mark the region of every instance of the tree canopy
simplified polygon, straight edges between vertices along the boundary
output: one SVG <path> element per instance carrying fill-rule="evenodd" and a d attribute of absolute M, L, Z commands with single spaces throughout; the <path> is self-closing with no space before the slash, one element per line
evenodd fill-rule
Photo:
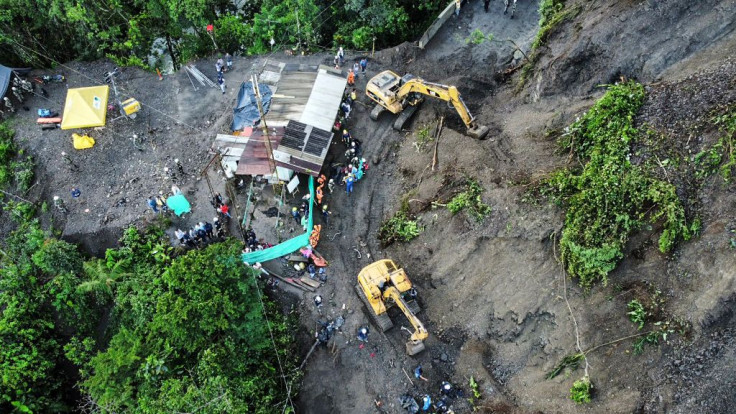
<path fill-rule="evenodd" d="M 231 1 L 218 0 L 0 0 L 0 59 L 7 64 L 47 66 L 56 61 L 110 57 L 120 64 L 146 66 L 155 40 L 164 39 L 168 53 L 177 64 L 199 56 L 209 55 L 215 51 L 250 54 L 270 52 L 272 38 L 276 47 L 313 51 L 340 46 L 352 49 L 365 50 L 371 47 L 375 37 L 376 47 L 391 46 L 404 40 L 415 40 L 449 1 L 431 0 L 420 2 L 404 0 L 345 0 L 340 2 L 324 0 L 251 0 L 238 9 Z M 214 25 L 212 34 L 206 30 L 207 25 Z"/>
<path fill-rule="evenodd" d="M 260 413 L 290 411 L 287 388 L 296 394 L 299 380 L 295 359 L 294 320 L 283 314 L 269 298 L 261 295 L 257 276 L 240 261 L 240 246 L 236 240 L 214 243 L 204 249 L 187 251 L 171 248 L 162 221 L 143 230 L 132 227 L 125 231 L 117 248 L 107 250 L 104 259 L 84 258 L 76 246 L 53 236 L 34 217 L 36 206 L 0 197 L 2 219 L 12 218 L 16 229 L 4 237 L 0 250 L 0 413 L 71 412 L 82 408 L 87 412 L 167 413 L 174 412 L 237 412 Z M 0 123 L 0 131 L 8 130 L 6 145 L 14 146 L 12 130 Z M 16 180 L 0 184 L 0 189 L 9 189 Z"/>

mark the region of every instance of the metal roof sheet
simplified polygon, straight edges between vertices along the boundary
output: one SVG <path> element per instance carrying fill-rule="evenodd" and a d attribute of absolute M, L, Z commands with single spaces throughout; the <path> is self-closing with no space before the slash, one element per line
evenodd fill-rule
<path fill-rule="evenodd" d="M 326 131 L 331 131 L 341 103 L 347 82 L 346 78 L 335 73 L 332 69 L 325 66 L 320 66 L 310 94 L 300 118 L 298 120 L 303 123 L 311 125 Z"/>

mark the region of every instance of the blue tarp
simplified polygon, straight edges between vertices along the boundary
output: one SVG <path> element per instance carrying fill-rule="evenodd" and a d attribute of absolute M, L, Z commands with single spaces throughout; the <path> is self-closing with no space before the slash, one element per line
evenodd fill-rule
<path fill-rule="evenodd" d="M 12 69 L 4 66 L 0 64 L 0 100 L 5 94 L 7 90 L 12 77 Z"/>
<path fill-rule="evenodd" d="M 243 262 L 253 265 L 257 262 L 265 262 L 294 252 L 309 244 L 309 238 L 313 229 L 314 191 L 314 178 L 310 176 L 309 183 L 309 188 L 311 196 L 309 202 L 308 231 L 300 235 L 267 249 L 242 254 L 242 258 Z"/>
<path fill-rule="evenodd" d="M 249 81 L 241 84 L 236 105 L 234 109 L 234 114 L 233 121 L 231 125 L 231 130 L 235 131 L 244 129 L 245 127 L 257 125 L 260 119 L 260 115 L 257 102 L 253 88 L 253 82 Z M 272 92 L 268 85 L 260 83 L 258 85 L 261 94 L 261 98 L 264 114 L 267 113 L 270 107 Z"/>

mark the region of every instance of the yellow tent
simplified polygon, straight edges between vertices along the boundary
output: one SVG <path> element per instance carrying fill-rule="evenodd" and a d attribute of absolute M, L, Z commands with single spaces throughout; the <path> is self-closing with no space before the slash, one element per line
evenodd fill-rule
<path fill-rule="evenodd" d="M 61 129 L 83 128 L 101 126 L 105 125 L 106 121 L 106 115 L 109 90 L 109 85 L 70 89 L 68 91 L 61 125 Z"/>

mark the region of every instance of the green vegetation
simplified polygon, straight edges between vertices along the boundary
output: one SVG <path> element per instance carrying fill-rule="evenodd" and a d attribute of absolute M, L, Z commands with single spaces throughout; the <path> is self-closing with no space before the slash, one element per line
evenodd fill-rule
<path fill-rule="evenodd" d="M 466 186 L 466 190 L 457 194 L 451 199 L 447 205 L 448 210 L 453 214 L 457 214 L 461 211 L 465 210 L 478 221 L 482 221 L 484 217 L 488 216 L 493 209 L 488 205 L 482 202 L 481 196 L 483 189 L 475 179 L 468 178 L 465 185 Z"/>
<path fill-rule="evenodd" d="M 533 53 L 540 47 L 544 45 L 549 37 L 559 26 L 564 21 L 575 17 L 583 10 L 579 4 L 571 8 L 564 8 L 564 0 L 545 0 L 540 3 L 540 19 L 539 24 L 540 28 L 532 44 L 531 49 Z"/>
<path fill-rule="evenodd" d="M 570 398 L 574 401 L 579 404 L 589 403 L 591 400 L 591 395 L 593 386 L 588 377 L 586 376 L 574 382 L 570 390 Z"/>
<path fill-rule="evenodd" d="M 637 324 L 640 331 L 646 323 L 646 318 L 647 314 L 646 310 L 642 304 L 638 300 L 634 299 L 628 303 L 628 310 L 627 315 L 632 323 Z"/>
<path fill-rule="evenodd" d="M 468 399 L 468 400 L 474 412 L 477 410 L 476 403 L 480 400 L 482 396 L 479 385 L 475 380 L 472 375 L 469 380 L 469 384 L 472 394 Z"/>
<path fill-rule="evenodd" d="M 576 5 L 571 8 L 565 8 L 565 0 L 541 0 L 539 8 L 539 13 L 540 17 L 539 24 L 539 29 L 532 43 L 529 61 L 524 66 L 521 71 L 519 85 L 523 86 L 531 74 L 540 56 L 538 49 L 546 43 L 550 35 L 566 20 L 574 18 L 582 11 L 582 5 Z"/>
<path fill-rule="evenodd" d="M 4 3 L 0 23 L 0 60 L 11 66 L 50 66 L 54 61 L 65 62 L 77 59 L 92 59 L 108 57 L 122 65 L 147 67 L 151 46 L 156 39 L 162 39 L 165 52 L 172 57 L 175 67 L 195 57 L 209 55 L 216 51 L 251 54 L 265 53 L 275 49 L 297 49 L 311 51 L 342 46 L 349 49 L 368 50 L 373 46 L 384 47 L 415 39 L 428 27 L 448 2 L 437 0 L 417 2 L 406 0 L 347 0 L 341 3 L 325 0 L 258 0 L 247 2 L 238 10 L 233 3 L 220 0 L 183 1 L 167 0 L 125 0 L 102 3 L 91 0 L 49 0 L 40 5 L 32 0 L 18 0 Z M 214 30 L 210 34 L 206 29 L 211 23 Z"/>
<path fill-rule="evenodd" d="M 387 246 L 396 241 L 408 242 L 418 236 L 423 231 L 423 227 L 419 225 L 417 220 L 414 220 L 409 217 L 408 209 L 402 208 L 393 216 L 389 219 L 384 221 L 380 227 L 378 237 L 384 246 Z"/>
<path fill-rule="evenodd" d="M 721 113 L 713 116 L 711 120 L 719 129 L 719 131 L 725 134 L 715 144 L 708 148 L 701 151 L 693 157 L 693 163 L 695 167 L 695 176 L 699 179 L 704 179 L 716 173 L 717 172 L 725 182 L 730 182 L 732 177 L 734 168 L 736 168 L 736 152 L 734 148 L 734 141 L 736 138 L 736 105 L 731 105 Z"/>
<path fill-rule="evenodd" d="M 610 86 L 607 92 L 591 109 L 565 130 L 559 142 L 561 147 L 577 157 L 580 165 L 554 172 L 546 182 L 542 192 L 567 209 L 560 245 L 561 257 L 570 275 L 577 277 L 582 288 L 588 289 L 597 281 L 607 284 L 607 277 L 623 256 L 623 249 L 630 235 L 646 223 L 662 223 L 663 231 L 659 239 L 659 250 L 664 253 L 671 251 L 678 240 L 687 240 L 697 231 L 698 223 L 687 226 L 685 212 L 673 185 L 655 178 L 645 168 L 630 162 L 631 146 L 638 138 L 639 132 L 633 125 L 635 115 L 644 100 L 644 86 L 633 82 Z"/>
<path fill-rule="evenodd" d="M 416 145 L 418 151 L 423 151 L 428 144 L 434 140 L 434 138 L 431 131 L 434 127 L 429 124 L 426 124 L 419 129 L 416 134 L 416 142 L 415 147 Z"/>
<path fill-rule="evenodd" d="M 565 356 L 560 363 L 559 363 L 547 374 L 546 379 L 552 379 L 559 375 L 561 372 L 566 371 L 571 372 L 578 368 L 581 362 L 585 359 L 585 353 L 576 353 L 578 354 L 569 355 Z"/>
<path fill-rule="evenodd" d="M 30 188 L 34 177 L 34 172 L 35 164 L 32 157 L 28 156 L 20 160 L 16 160 L 19 156 L 23 156 L 23 150 L 19 150 L 14 140 L 15 133 L 7 122 L 0 122 L 0 189 L 8 189 L 14 182 L 17 190 L 24 193 Z"/>
<path fill-rule="evenodd" d="M 287 379 L 293 395 L 298 389 L 292 321 L 282 314 L 267 298 L 261 298 L 255 277 L 239 260 L 240 247 L 236 241 L 213 244 L 202 250 L 194 250 L 177 257 L 161 227 L 154 226 L 142 232 L 133 227 L 125 231 L 118 248 L 106 251 L 105 259 L 83 259 L 76 246 L 55 238 L 41 229 L 32 204 L 8 201 L 4 207 L 17 225 L 0 250 L 0 399 L 0 412 L 69 412 L 79 404 L 71 390 L 77 388 L 90 412 L 195 412 L 207 406 L 207 412 L 287 412 Z M 280 367 L 291 376 L 282 379 Z"/>
<path fill-rule="evenodd" d="M 12 166 L 12 162 L 16 155 L 16 148 L 13 140 L 14 132 L 6 122 L 2 122 L 0 125 L 0 188 L 3 188 L 9 185 L 13 181 L 14 173 Z"/>
<path fill-rule="evenodd" d="M 475 29 L 465 41 L 466 44 L 480 45 L 487 41 L 489 42 L 493 41 L 494 37 L 493 34 L 490 33 L 486 35 L 484 32 L 479 29 Z"/>

